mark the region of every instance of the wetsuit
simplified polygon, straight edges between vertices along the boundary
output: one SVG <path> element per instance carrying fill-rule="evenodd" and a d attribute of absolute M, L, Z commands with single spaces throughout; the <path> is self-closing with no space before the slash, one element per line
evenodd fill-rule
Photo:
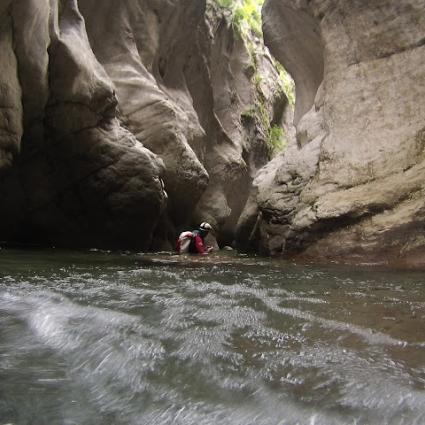
<path fill-rule="evenodd" d="M 205 235 L 202 234 L 204 233 L 198 230 L 194 230 L 192 233 L 192 238 L 189 247 L 189 252 L 192 253 L 207 254 L 207 249 L 205 245 L 204 240 Z"/>

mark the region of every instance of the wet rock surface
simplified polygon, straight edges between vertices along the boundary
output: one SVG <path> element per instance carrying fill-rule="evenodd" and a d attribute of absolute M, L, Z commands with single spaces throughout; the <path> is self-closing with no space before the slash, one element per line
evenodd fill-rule
<path fill-rule="evenodd" d="M 267 143 L 269 126 L 288 120 L 287 100 L 281 91 L 271 57 L 254 38 L 248 41 L 237 33 L 228 13 L 213 1 L 176 2 L 137 0 L 127 2 L 4 0 L 0 6 L 1 46 L 0 83 L 0 239 L 57 244 L 136 247 L 144 249 L 169 249 L 177 233 L 205 220 L 214 225 L 220 246 L 231 245 L 235 237 L 238 247 L 272 255 L 304 256 L 310 258 L 424 264 L 424 153 L 425 132 L 424 7 L 423 0 L 381 1 L 366 5 L 359 2 L 268 0 L 263 9 L 265 41 L 278 60 L 293 74 L 298 92 L 295 110 L 296 138 L 290 137 L 286 152 L 265 165 L 271 157 Z"/>
<path fill-rule="evenodd" d="M 245 203 L 251 182 L 257 170 L 266 163 L 270 155 L 266 142 L 266 130 L 272 120 L 282 121 L 284 109 L 287 104 L 270 57 L 260 45 L 250 46 L 235 31 L 228 13 L 211 1 L 174 2 L 138 0 L 123 2 L 87 0 L 48 1 L 19 0 L 12 2 L 2 2 L 0 20 L 3 31 L 0 85 L 0 196 L 3 202 L 0 217 L 0 239 L 49 243 L 61 245 L 116 246 L 162 249 L 168 247 L 180 229 L 208 219 L 216 228 L 218 237 L 229 243 L 233 241 L 235 224 Z M 259 95 L 267 106 L 265 124 L 255 118 L 242 120 L 254 108 Z M 252 78 L 255 72 L 268 74 L 260 87 Z"/>
<path fill-rule="evenodd" d="M 425 8 L 422 0 L 398 1 L 380 1 L 366 4 L 348 1 L 286 1 L 268 0 L 263 9 L 265 40 L 272 52 L 293 75 L 297 86 L 296 124 L 298 146 L 294 146 L 259 173 L 255 182 L 251 202 L 241 217 L 239 229 L 247 227 L 252 231 L 240 231 L 240 243 L 273 254 L 302 255 L 314 258 L 352 260 L 356 258 L 380 262 L 403 262 L 407 264 L 425 264 L 423 231 L 425 222 L 423 197 L 424 187 L 425 46 Z"/>

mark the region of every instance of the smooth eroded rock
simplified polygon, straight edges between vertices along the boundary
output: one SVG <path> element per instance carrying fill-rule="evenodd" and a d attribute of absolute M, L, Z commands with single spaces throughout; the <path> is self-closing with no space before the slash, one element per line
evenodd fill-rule
<path fill-rule="evenodd" d="M 424 176 L 425 56 L 425 6 L 423 0 L 362 2 L 318 0 L 310 1 L 268 0 L 263 9 L 265 38 L 274 55 L 292 72 L 297 84 L 297 147 L 293 147 L 257 176 L 255 184 L 257 211 L 263 215 L 258 226 L 262 231 L 259 243 L 267 253 L 304 254 L 316 258 L 339 259 L 379 257 L 384 262 L 399 257 L 408 258 L 411 253 L 418 262 L 418 251 L 425 248 L 419 234 L 424 226 L 422 211 L 425 205 L 421 200 Z"/>

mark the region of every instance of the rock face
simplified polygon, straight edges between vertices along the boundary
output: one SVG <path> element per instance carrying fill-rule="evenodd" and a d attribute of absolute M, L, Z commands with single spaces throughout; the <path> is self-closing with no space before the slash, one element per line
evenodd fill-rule
<path fill-rule="evenodd" d="M 123 2 L 112 0 L 0 0 L 0 50 L 0 75 L 0 240 L 43 242 L 65 245 L 119 247 L 149 249 L 169 248 L 178 230 L 207 219 L 217 228 L 219 240 L 233 241 L 235 225 L 246 201 L 253 176 L 268 161 L 267 130 L 271 122 L 282 122 L 287 101 L 279 84 L 270 56 L 253 41 L 251 48 L 235 31 L 225 10 L 218 8 L 215 3 L 196 0 L 170 2 L 165 0 L 134 0 Z M 260 98 L 265 107 L 266 122 L 260 120 L 255 112 Z M 268 75 L 260 84 L 254 76 Z"/>
<path fill-rule="evenodd" d="M 256 247 L 266 253 L 373 262 L 378 261 L 425 264 L 425 155 L 425 2 L 421 0 L 378 0 L 373 2 L 320 0 L 267 0 L 263 9 L 265 40 L 272 52 L 294 77 L 297 88 L 295 120 L 297 128 L 297 143 L 258 174 L 250 200 L 239 222 L 239 243 Z"/>
<path fill-rule="evenodd" d="M 85 245 L 98 241 L 99 245 L 115 245 L 117 238 L 126 239 L 129 246 L 149 247 L 154 225 L 166 203 L 160 180 L 163 169 L 162 161 L 144 147 L 118 121 L 117 102 L 112 82 L 91 51 L 83 19 L 75 1 L 62 2 L 62 10 L 58 10 L 55 2 L 18 0 L 11 2 L 2 18 L 8 39 L 15 40 L 10 47 L 10 61 L 15 67 L 4 74 L 6 91 L 12 97 L 6 104 L 2 97 L 2 111 L 9 126 L 5 128 L 8 134 L 2 156 L 7 159 L 0 185 L 2 203 L 0 235 L 5 240 L 30 241 Z M 16 116 L 7 120 L 8 114 Z"/>

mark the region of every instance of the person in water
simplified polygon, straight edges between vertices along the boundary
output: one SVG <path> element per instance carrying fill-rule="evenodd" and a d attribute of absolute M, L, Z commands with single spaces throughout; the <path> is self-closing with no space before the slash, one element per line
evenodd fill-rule
<path fill-rule="evenodd" d="M 202 222 L 197 230 L 189 231 L 182 232 L 177 240 L 176 249 L 179 254 L 188 253 L 193 253 L 198 254 L 205 255 L 212 251 L 212 247 L 205 245 L 205 238 L 212 229 L 212 226 L 206 222 Z"/>

